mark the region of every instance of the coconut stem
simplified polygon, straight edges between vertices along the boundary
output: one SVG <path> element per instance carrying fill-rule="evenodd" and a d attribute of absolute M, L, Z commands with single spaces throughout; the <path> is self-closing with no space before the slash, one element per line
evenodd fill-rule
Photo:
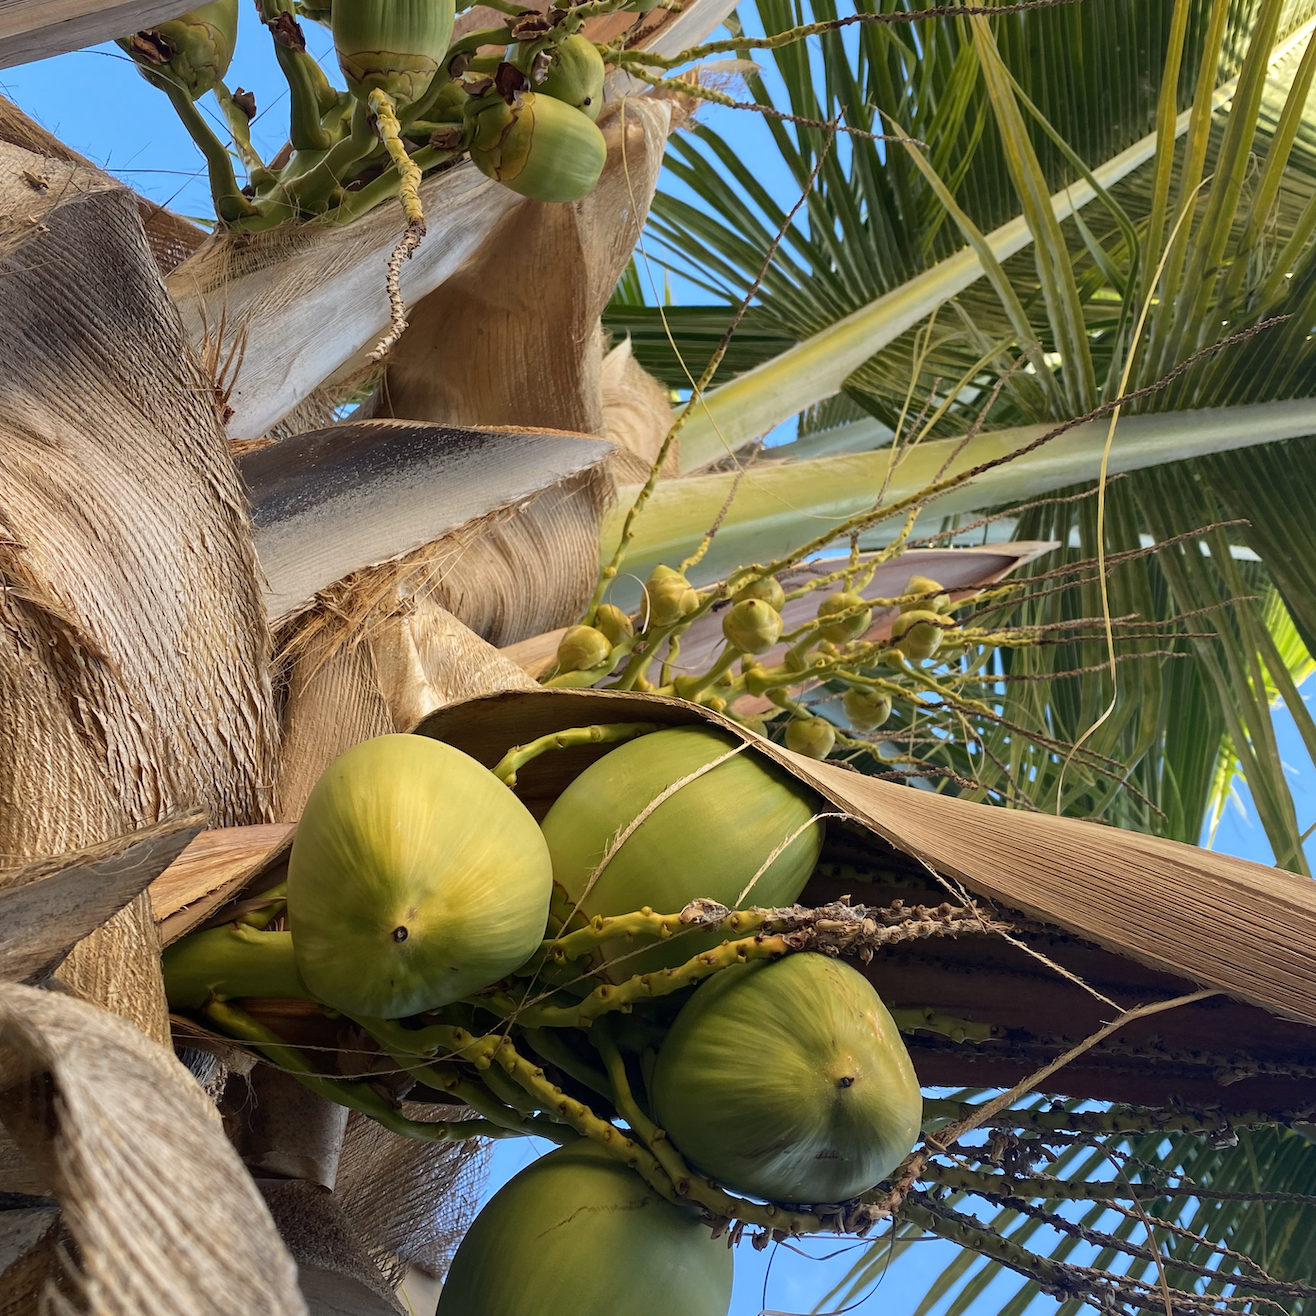
<path fill-rule="evenodd" d="M 493 774 L 508 787 L 515 787 L 519 771 L 527 764 L 550 750 L 571 748 L 593 744 L 612 743 L 632 739 L 660 729 L 657 723 L 637 722 L 571 728 L 544 736 L 509 750 L 492 770 Z"/>
<path fill-rule="evenodd" d="M 222 1031 L 253 1046 L 274 1063 L 319 1095 L 346 1107 L 368 1115 L 393 1132 L 421 1140 L 439 1142 L 458 1141 L 477 1136 L 496 1138 L 518 1135 L 485 1120 L 431 1122 L 410 1120 L 366 1083 L 337 1079 L 317 1073 L 298 1047 L 290 1044 L 240 1009 L 220 1002 L 211 1002 L 203 1011 Z"/>

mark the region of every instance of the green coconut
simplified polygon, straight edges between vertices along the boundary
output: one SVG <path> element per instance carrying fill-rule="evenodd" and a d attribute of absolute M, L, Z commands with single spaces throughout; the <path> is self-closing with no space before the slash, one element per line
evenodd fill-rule
<path fill-rule="evenodd" d="M 630 1169 L 593 1144 L 580 1143 L 553 1152 L 524 1169 L 499 1190 L 478 1215 L 457 1252 L 440 1297 L 436 1316 L 676 1316 L 727 1316 L 732 1291 L 733 1259 L 723 1240 L 714 1240 L 695 1211 L 670 1204 Z"/>
<path fill-rule="evenodd" d="M 824 823 L 812 820 L 822 807 L 816 794 L 755 749 L 745 748 L 672 793 L 632 830 L 632 825 L 665 790 L 737 747 L 738 739 L 708 727 L 682 727 L 651 733 L 616 748 L 588 768 L 562 792 L 541 824 L 552 858 L 554 880 L 569 903 L 588 917 L 632 912 L 647 906 L 660 913 L 676 913 L 696 898 L 708 898 L 731 908 L 789 905 L 795 902 L 812 872 L 823 842 Z M 717 934 L 688 933 L 667 942 L 609 942 L 602 948 L 605 960 L 625 956 L 609 973 L 615 979 L 679 964 L 722 940 Z M 614 838 L 625 833 L 625 840 L 613 850 Z"/>
<path fill-rule="evenodd" d="M 552 96 L 527 92 L 518 94 L 515 106 L 498 99 L 474 112 L 474 126 L 469 148 L 471 159 L 484 174 L 521 195 L 545 202 L 571 202 L 587 196 L 597 184 L 608 154 L 603 135 L 587 114 Z"/>
<path fill-rule="evenodd" d="M 844 1201 L 885 1179 L 912 1149 L 921 1128 L 921 1094 L 913 1066 L 892 1017 L 868 980 L 844 963 L 816 953 L 798 953 L 773 962 L 759 961 L 726 969 L 704 982 L 681 1010 L 658 1054 L 651 1089 L 657 1121 L 692 1166 L 730 1189 L 778 1202 L 821 1203 Z"/>
<path fill-rule="evenodd" d="M 312 790 L 296 832 L 289 864 L 288 915 L 298 969 L 313 996 L 349 1014 L 395 1018 L 435 1009 L 495 982 L 525 962 L 543 939 L 551 890 L 551 860 L 534 818 L 509 789 L 472 758 L 441 742 L 420 736 L 387 735 L 359 744 L 332 763 Z"/>
<path fill-rule="evenodd" d="M 592 120 L 597 120 L 603 106 L 603 90 L 606 71 L 604 62 L 595 44 L 582 34 L 574 34 L 548 52 L 549 60 L 546 76 L 534 89 L 538 92 L 565 102 L 584 113 Z M 514 48 L 509 53 L 509 58 L 514 58 Z"/>

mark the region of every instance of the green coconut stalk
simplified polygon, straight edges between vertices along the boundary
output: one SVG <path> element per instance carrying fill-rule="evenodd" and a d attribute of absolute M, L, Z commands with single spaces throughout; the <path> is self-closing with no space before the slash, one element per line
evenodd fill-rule
<path fill-rule="evenodd" d="M 289 88 L 289 138 L 295 150 L 324 150 L 330 147 L 338 136 L 323 120 L 336 106 L 338 95 L 317 62 L 306 49 L 305 37 L 291 4 L 276 0 L 259 0 L 261 16 L 272 37 L 275 55 Z"/>
<path fill-rule="evenodd" d="M 268 932 L 244 925 L 232 924 L 188 935 L 165 950 L 162 963 L 167 999 L 174 1009 L 201 1009 L 211 1001 L 247 997 L 283 999 L 307 999 L 310 995 L 297 968 L 289 932 Z"/>
<path fill-rule="evenodd" d="M 310 794 L 294 840 L 288 876 L 288 917 L 297 964 L 308 989 L 318 999 L 349 1014 L 395 1019 L 440 1007 L 491 984 L 516 969 L 537 950 L 546 924 L 551 886 L 551 860 L 535 820 L 510 790 L 477 761 L 442 743 L 420 736 L 383 736 L 353 747 L 328 768 Z"/>
<path fill-rule="evenodd" d="M 601 132 L 587 115 L 553 96 L 518 91 L 510 104 L 497 95 L 476 108 L 469 155 L 484 174 L 523 196 L 546 202 L 568 202 L 582 199 L 593 190 L 601 174 L 608 153 Z"/>
<path fill-rule="evenodd" d="M 118 43 L 127 51 L 146 79 L 161 90 L 171 86 L 184 93 L 190 101 L 195 101 L 223 78 L 231 62 L 236 44 L 239 10 L 238 0 L 214 0 L 179 17 L 138 32 Z"/>
<path fill-rule="evenodd" d="M 813 869 L 824 838 L 818 796 L 777 765 L 727 734 L 703 727 L 683 727 L 656 732 L 620 746 L 586 769 L 559 796 L 542 823 L 561 900 L 587 917 L 616 915 L 646 906 L 656 910 L 679 910 L 701 896 L 729 907 L 789 905 L 795 901 Z M 603 947 L 604 960 L 625 955 L 606 975 L 614 981 L 659 968 L 677 965 L 722 939 L 718 934 L 687 933 L 669 940 L 639 937 Z"/>
<path fill-rule="evenodd" d="M 918 1080 L 894 1021 L 867 979 L 844 963 L 816 953 L 802 953 L 773 962 L 731 967 L 704 983 L 678 1015 L 657 1057 L 652 1090 L 655 1118 L 687 1160 L 705 1175 L 730 1189 L 779 1202 L 830 1203 L 850 1199 L 885 1179 L 912 1149 L 920 1131 L 922 1107 Z"/>
<path fill-rule="evenodd" d="M 507 1183 L 480 1212 L 458 1250 L 440 1296 L 437 1316 L 533 1316 L 570 1312 L 574 1316 L 670 1316 L 724 1316 L 730 1307 L 733 1273 L 732 1254 L 723 1241 L 713 1239 L 695 1210 L 667 1202 L 632 1170 L 590 1143 L 562 1148 L 538 1160 Z"/>

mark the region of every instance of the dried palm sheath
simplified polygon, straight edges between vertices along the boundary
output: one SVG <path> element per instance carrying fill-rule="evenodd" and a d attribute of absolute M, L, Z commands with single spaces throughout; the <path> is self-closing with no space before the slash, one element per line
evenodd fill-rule
<path fill-rule="evenodd" d="M 667 389 L 634 360 L 630 339 L 626 338 L 610 349 L 603 359 L 600 374 L 600 393 L 602 434 L 620 449 L 612 466 L 617 483 L 640 482 L 646 479 L 675 418 Z M 660 473 L 665 478 L 674 478 L 680 474 L 678 436 L 670 448 Z"/>
<path fill-rule="evenodd" d="M 1130 1025 L 1048 1079 L 1049 1090 L 1068 1095 L 1162 1107 L 1179 1104 L 1231 1114 L 1260 1113 L 1264 1118 L 1309 1119 L 1316 1110 L 1316 951 L 1316 889 L 1306 878 L 1185 845 L 1090 823 L 979 805 L 878 780 L 791 754 L 705 709 L 652 696 L 543 689 L 492 695 L 437 711 L 417 727 L 493 765 L 508 748 L 569 727 L 611 722 L 713 723 L 754 744 L 818 790 L 849 821 L 831 822 L 821 864 L 800 902 L 815 907 L 844 896 L 870 906 L 977 901 L 984 912 L 1016 916 L 1021 928 L 1011 941 L 992 935 L 909 942 L 882 952 L 865 969 L 892 1010 L 923 1009 L 929 1026 L 909 1036 L 911 1054 L 923 1085 L 1008 1088 L 1129 1007 L 1207 987 L 1221 995 Z M 543 754 L 518 774 L 518 796 L 541 815 L 564 786 L 608 747 L 592 746 Z"/>
<path fill-rule="evenodd" d="M 251 501 L 268 608 L 278 627 L 278 660 L 286 693 L 278 791 L 280 816 L 295 817 L 318 774 L 342 751 L 370 736 L 401 729 L 453 698 L 526 684 L 526 677 L 479 636 L 499 643 L 566 623 L 585 605 L 597 566 L 599 518 L 611 486 L 604 467 L 612 446 L 584 435 L 501 429 L 468 430 L 391 421 L 361 421 L 293 437 L 245 454 L 239 464 Z"/>
<path fill-rule="evenodd" d="M 54 971 L 74 946 L 137 897 L 169 867 L 203 828 L 204 815 L 193 813 L 63 856 L 0 874 L 0 979 L 37 983 Z"/>
<path fill-rule="evenodd" d="M 645 101 L 619 108 L 612 116 L 609 159 L 600 185 L 588 200 L 568 206 L 521 202 L 458 275 L 420 304 L 395 353 L 379 399 L 401 415 L 437 423 L 367 421 L 284 440 L 240 459 L 253 499 L 258 551 L 270 586 L 266 601 L 273 617 L 304 607 L 319 589 L 314 607 L 279 628 L 280 663 L 288 686 L 278 806 L 281 817 L 295 818 L 314 780 L 336 755 L 369 736 L 406 728 L 440 704 L 493 687 L 516 688 L 526 680 L 514 666 L 454 631 L 448 613 L 493 645 L 509 644 L 575 620 L 587 600 L 596 571 L 599 521 L 613 486 L 601 460 L 612 448 L 561 432 L 604 429 L 599 313 L 632 249 L 655 185 L 672 112 L 669 103 Z M 542 312 L 531 316 L 505 291 L 519 282 L 543 296 Z M 643 402 L 653 390 L 621 363 L 610 373 Z M 558 434 L 489 427 L 530 421 Z"/>
<path fill-rule="evenodd" d="M 45 0 L 9 0 L 0 11 L 0 69 L 85 48 L 176 16 L 178 7 L 169 0 L 123 0 L 108 7 L 100 0 L 67 0 L 56 7 Z"/>
<path fill-rule="evenodd" d="M 42 1285 L 43 1312 L 89 1311 L 105 1316 L 227 1316 L 234 1312 L 280 1316 L 305 1316 L 294 1269 L 256 1188 L 225 1138 L 215 1113 L 191 1076 L 168 1054 L 127 1023 L 70 997 L 13 984 L 0 984 L 0 1119 L 39 1168 L 60 1206 L 68 1244 L 58 1252 L 58 1269 L 24 1277 Z M 36 1310 L 36 1293 L 3 1295 L 15 1312 Z"/>
<path fill-rule="evenodd" d="M 157 203 L 136 197 L 137 209 L 147 240 L 162 275 L 166 274 L 199 247 L 207 236 L 206 231 Z M 72 150 L 51 133 L 29 118 L 10 101 L 0 95 L 0 140 L 42 156 L 79 165 L 91 170 L 97 169 L 89 160 Z M 49 11 L 44 2 L 41 10 Z"/>
<path fill-rule="evenodd" d="M 462 425 L 521 425 L 556 427 L 596 434 L 603 430 L 599 317 L 638 239 L 654 191 L 675 107 L 672 102 L 642 96 L 606 108 L 600 122 L 609 151 L 598 187 L 582 201 L 562 205 L 524 200 L 504 216 L 463 268 L 410 310 L 410 327 L 392 351 L 376 407 L 376 414 Z"/>
<path fill-rule="evenodd" d="M 201 924 L 258 873 L 285 856 L 290 848 L 292 828 L 289 824 L 264 824 L 206 831 L 197 836 L 150 886 L 149 894 L 162 948 Z"/>
<path fill-rule="evenodd" d="M 248 524 L 207 381 L 189 349 L 141 229 L 135 196 L 98 170 L 0 142 L 0 276 L 6 311 L 0 324 L 0 569 L 0 800 L 0 864 L 87 846 L 190 807 L 203 808 L 215 824 L 257 822 L 267 810 L 276 726 L 267 673 L 268 642 Z M 144 895 L 74 951 L 61 973 L 74 990 L 122 1012 L 159 1039 L 166 1036 L 154 927 Z"/>

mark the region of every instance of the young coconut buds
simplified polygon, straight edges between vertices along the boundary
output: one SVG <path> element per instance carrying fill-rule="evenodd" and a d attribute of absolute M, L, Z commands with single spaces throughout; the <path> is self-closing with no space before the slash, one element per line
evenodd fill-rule
<path fill-rule="evenodd" d="M 921 1128 L 922 1102 L 918 1081 L 895 1022 L 868 980 L 854 969 L 819 953 L 800 953 L 775 961 L 732 966 L 705 981 L 681 1010 L 659 1052 L 650 1086 L 657 1120 L 692 1167 L 730 1189 L 778 1202 L 825 1203 L 843 1201 L 872 1187 L 891 1173 L 913 1146 Z"/>
<path fill-rule="evenodd" d="M 177 18 L 136 33 L 120 43 L 138 66 L 143 75 L 156 87 L 181 91 L 189 101 L 195 101 L 222 80 L 232 59 L 236 43 L 239 9 L 238 0 L 215 0 Z"/>
<path fill-rule="evenodd" d="M 619 746 L 591 765 L 564 790 L 543 820 L 542 829 L 552 857 L 554 881 L 586 917 L 616 915 L 646 906 L 658 912 L 676 913 L 701 896 L 732 907 L 791 905 L 799 896 L 820 852 L 824 831 L 815 794 L 778 765 L 724 732 L 692 726 L 654 732 Z M 690 933 L 656 944 L 645 938 L 604 945 L 604 962 L 623 954 L 615 972 L 621 978 L 680 963 L 721 941 L 719 934 Z M 654 807 L 654 801 L 676 783 L 685 783 Z M 634 955 L 637 945 L 655 946 Z"/>
<path fill-rule="evenodd" d="M 817 614 L 820 634 L 824 640 L 839 644 L 859 639 L 866 633 L 871 624 L 872 613 L 862 596 L 852 592 L 838 592 L 826 597 L 819 606 Z M 834 616 L 837 620 L 829 621 Z"/>
<path fill-rule="evenodd" d="M 604 634 L 612 645 L 618 645 L 634 637 L 634 630 L 630 617 L 618 607 L 610 604 L 602 604 L 596 610 L 594 621 L 595 627 Z"/>
<path fill-rule="evenodd" d="M 459 1247 L 439 1299 L 438 1316 L 623 1316 L 726 1316 L 731 1300 L 734 1256 L 721 1239 L 714 1239 L 695 1211 L 668 1202 L 633 1170 L 592 1142 L 578 1142 L 538 1159 L 503 1186 L 481 1211 Z"/>
<path fill-rule="evenodd" d="M 722 626 L 724 637 L 735 648 L 744 653 L 755 654 L 765 653 L 776 645 L 781 635 L 783 621 L 780 613 L 763 600 L 755 598 L 746 598 L 734 604 L 723 617 Z"/>
<path fill-rule="evenodd" d="M 649 604 L 649 625 L 659 627 L 674 625 L 699 607 L 699 598 L 687 579 L 680 573 L 666 566 L 660 565 L 654 568 L 645 586 Z"/>
<path fill-rule="evenodd" d="M 785 741 L 786 747 L 793 752 L 819 760 L 825 760 L 835 746 L 836 732 L 831 722 L 822 717 L 794 718 L 786 728 Z"/>
<path fill-rule="evenodd" d="M 594 43 L 581 34 L 575 34 L 544 53 L 548 59 L 547 72 L 541 81 L 536 82 L 532 73 L 536 91 L 570 105 L 588 116 L 591 121 L 596 120 L 602 108 L 605 64 Z"/>
<path fill-rule="evenodd" d="M 750 599 L 758 599 L 764 601 L 777 612 L 781 612 L 786 602 L 784 589 L 776 578 L 769 576 L 753 581 L 737 590 L 732 596 L 734 602 Z"/>
<path fill-rule="evenodd" d="M 477 761 L 443 743 L 417 735 L 387 735 L 359 744 L 332 763 L 313 788 L 298 826 L 289 862 L 288 917 L 297 967 L 308 990 L 319 1000 L 348 1014 L 397 1019 L 440 1007 L 491 984 L 522 965 L 540 944 L 547 918 L 552 879 L 551 858 L 533 817 L 511 791 Z"/>
<path fill-rule="evenodd" d="M 943 635 L 938 612 L 921 609 L 902 613 L 892 626 L 892 643 L 909 659 L 917 661 L 931 658 L 941 646 Z"/>
<path fill-rule="evenodd" d="M 545 202 L 579 201 L 592 191 L 602 172 L 607 152 L 602 133 L 585 113 L 552 96 L 520 91 L 514 93 L 510 104 L 498 96 L 476 112 L 469 157 L 484 174 L 521 195 Z"/>
<path fill-rule="evenodd" d="M 611 653 L 612 643 L 602 631 L 589 626 L 578 625 L 568 628 L 558 646 L 557 659 L 559 670 L 563 672 L 586 671 L 602 664 Z"/>
<path fill-rule="evenodd" d="M 940 613 L 949 612 L 951 605 L 949 595 L 943 591 L 939 583 L 925 576 L 915 575 L 909 578 L 904 590 L 905 595 L 933 596 L 902 604 L 900 610 L 906 612 L 924 610 Z"/>
<path fill-rule="evenodd" d="M 842 699 L 842 706 L 852 728 L 861 732 L 873 731 L 885 724 L 892 711 L 892 701 L 888 696 L 874 691 L 852 689 L 846 691 Z"/>

